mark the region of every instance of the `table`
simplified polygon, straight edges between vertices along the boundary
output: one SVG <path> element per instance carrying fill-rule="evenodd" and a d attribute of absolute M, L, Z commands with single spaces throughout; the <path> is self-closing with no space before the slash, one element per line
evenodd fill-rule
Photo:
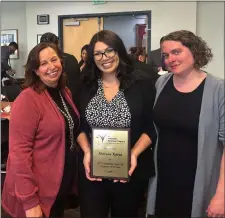
<path fill-rule="evenodd" d="M 10 120 L 10 113 L 2 112 L 3 109 L 8 106 L 12 107 L 12 103 L 14 102 L 2 101 L 1 102 L 1 120 L 6 119 Z"/>

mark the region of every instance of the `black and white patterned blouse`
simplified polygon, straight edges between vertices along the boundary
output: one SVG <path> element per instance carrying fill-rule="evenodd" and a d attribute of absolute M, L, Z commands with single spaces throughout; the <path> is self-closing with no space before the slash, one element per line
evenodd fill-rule
<path fill-rule="evenodd" d="M 123 90 L 119 90 L 118 92 L 109 103 L 105 97 L 103 87 L 103 83 L 101 79 L 99 79 L 98 82 L 98 89 L 96 94 L 89 102 L 85 111 L 85 116 L 88 123 L 92 128 L 95 127 L 121 128 L 129 128 L 131 124 L 131 115 L 129 107 L 125 98 Z"/>

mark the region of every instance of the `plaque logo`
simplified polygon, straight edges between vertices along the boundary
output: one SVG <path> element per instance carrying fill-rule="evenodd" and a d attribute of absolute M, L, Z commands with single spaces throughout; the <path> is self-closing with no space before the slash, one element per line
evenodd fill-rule
<path fill-rule="evenodd" d="M 104 135 L 98 135 L 98 139 L 99 137 L 101 139 L 101 143 L 103 143 L 104 140 L 107 134 L 107 133 Z"/>

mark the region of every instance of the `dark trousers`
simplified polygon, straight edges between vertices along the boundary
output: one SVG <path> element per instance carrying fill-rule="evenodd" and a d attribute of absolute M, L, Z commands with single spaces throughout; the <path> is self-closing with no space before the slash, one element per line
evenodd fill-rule
<path fill-rule="evenodd" d="M 87 180 L 83 170 L 82 169 L 80 173 L 79 184 L 79 195 L 81 215 L 82 218 L 99 218 L 108 217 L 109 213 L 111 214 L 111 217 L 128 217 L 130 218 L 134 217 L 138 217 L 138 210 L 142 199 L 144 194 L 145 188 L 142 184 L 136 181 L 131 181 L 127 183 L 122 183 L 118 182 L 114 184 L 112 180 L 104 180 L 101 182 L 94 182 Z"/>
<path fill-rule="evenodd" d="M 64 216 L 64 202 L 65 202 L 63 198 L 56 198 L 56 199 L 52 207 L 50 212 L 50 216 L 48 217 L 55 218 L 60 218 Z"/>

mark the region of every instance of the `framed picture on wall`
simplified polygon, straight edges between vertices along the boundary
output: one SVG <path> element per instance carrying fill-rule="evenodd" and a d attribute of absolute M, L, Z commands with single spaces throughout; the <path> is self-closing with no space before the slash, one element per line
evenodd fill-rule
<path fill-rule="evenodd" d="M 15 42 L 18 43 L 18 30 L 16 29 L 7 29 L 5 30 L 1 30 L 1 46 L 8 46 L 11 42 Z M 19 57 L 19 52 L 17 49 L 16 52 L 14 54 L 10 55 L 10 59 L 18 59 Z"/>
<path fill-rule="evenodd" d="M 37 34 L 37 44 L 41 43 L 40 42 L 40 41 L 42 34 Z"/>
<path fill-rule="evenodd" d="M 45 14 L 41 15 L 37 15 L 37 23 L 38 25 L 42 25 L 49 24 L 49 15 L 48 14 Z"/>

